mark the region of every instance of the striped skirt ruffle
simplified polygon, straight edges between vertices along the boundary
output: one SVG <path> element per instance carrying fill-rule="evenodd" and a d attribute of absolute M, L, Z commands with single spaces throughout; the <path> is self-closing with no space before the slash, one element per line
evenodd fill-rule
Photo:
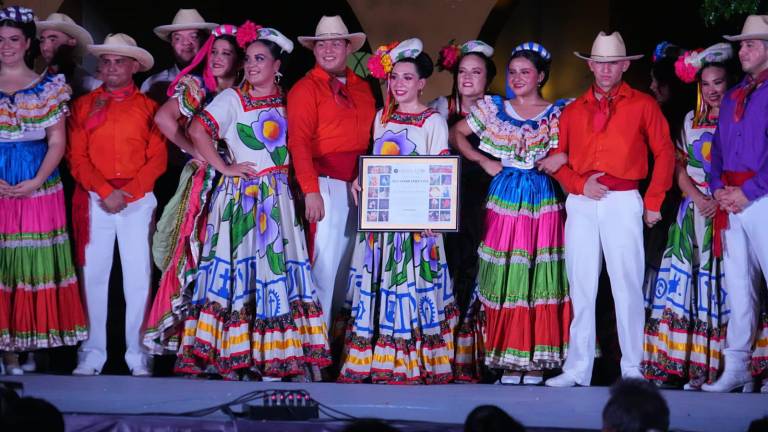
<path fill-rule="evenodd" d="M 486 366 L 493 368 L 523 370 L 539 370 L 559 367 L 564 359 L 571 316 L 571 309 L 563 251 L 564 231 L 564 208 L 549 177 L 534 170 L 505 168 L 492 181 L 488 197 L 484 239 L 478 250 L 480 258 L 477 286 L 478 299 L 483 308 L 476 314 L 468 314 L 469 319 L 480 319 L 482 324 L 463 323 L 457 351 L 464 354 L 477 351 L 477 345 L 470 332 L 485 331 L 482 335 L 476 334 L 474 338 L 482 337 L 485 350 L 484 359 Z M 478 369 L 458 360 L 471 358 L 457 356 L 457 370 L 471 371 Z"/>
<path fill-rule="evenodd" d="M 0 197 L 0 351 L 21 351 L 72 345 L 87 338 L 87 323 L 81 301 L 68 233 L 62 183 L 57 170 L 35 191 L 27 197 Z M 45 141 L 0 143 L 0 178 L 12 185 L 34 177 L 48 149 Z"/>

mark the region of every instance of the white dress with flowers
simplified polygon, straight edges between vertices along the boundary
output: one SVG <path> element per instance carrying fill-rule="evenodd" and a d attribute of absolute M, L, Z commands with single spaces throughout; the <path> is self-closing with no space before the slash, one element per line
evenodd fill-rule
<path fill-rule="evenodd" d="M 228 379 L 251 377 L 286 377 L 304 375 L 312 365 L 323 367 L 330 363 L 326 330 L 310 273 L 310 265 L 303 231 L 294 212 L 294 204 L 287 182 L 289 158 L 286 145 L 286 122 L 283 96 L 252 98 L 242 89 L 228 89 L 219 94 L 197 117 L 213 138 L 225 141 L 234 163 L 253 162 L 258 172 L 254 178 L 222 177 L 212 194 L 198 269 L 191 301 L 191 310 L 185 323 L 176 369 L 180 373 L 220 375 Z"/>
<path fill-rule="evenodd" d="M 444 253 L 442 236 L 427 237 L 414 232 L 362 232 L 357 235 L 348 281 L 347 296 L 342 318 L 347 320 L 346 339 L 342 367 L 339 380 L 343 382 L 360 382 L 369 379 L 373 382 L 394 384 L 443 383 L 451 381 L 454 350 L 453 333 L 459 318 Z M 407 114 L 395 112 L 386 124 L 381 124 L 381 110 L 376 116 L 374 134 L 374 155 L 440 155 L 448 153 L 448 130 L 446 122 L 438 112 L 430 108 L 419 114 Z M 384 205 L 379 203 L 377 211 L 382 213 Z"/>
<path fill-rule="evenodd" d="M 647 281 L 646 298 L 650 313 L 645 325 L 645 358 L 642 365 L 647 379 L 662 382 L 686 382 L 694 388 L 717 379 L 722 368 L 721 360 L 728 318 L 722 261 L 713 255 L 713 221 L 701 215 L 690 196 L 684 198 L 678 210 L 676 222 L 670 226 L 665 252 L 657 275 Z M 678 142 L 677 156 L 680 162 L 685 164 L 686 173 L 700 192 L 709 196 L 708 174 L 710 161 L 710 150 L 717 122 L 694 125 L 692 110 L 685 118 L 683 139 Z"/>

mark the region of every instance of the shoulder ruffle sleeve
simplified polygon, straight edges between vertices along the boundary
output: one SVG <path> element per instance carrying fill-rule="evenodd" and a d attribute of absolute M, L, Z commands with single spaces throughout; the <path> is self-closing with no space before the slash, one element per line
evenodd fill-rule
<path fill-rule="evenodd" d="M 559 143 L 559 118 L 564 108 L 570 101 L 563 99 L 557 101 L 550 106 L 547 111 L 535 119 L 521 120 L 512 117 L 504 110 L 504 100 L 498 96 L 492 96 L 480 101 L 472 111 L 472 119 L 470 125 L 480 139 L 480 150 L 500 159 L 512 159 L 517 167 L 532 168 L 536 160 L 544 156 L 550 149 L 557 148 Z M 472 123 L 479 123 L 479 119 L 483 119 L 482 128 L 475 129 Z M 481 116 L 476 115 L 477 111 Z"/>
<path fill-rule="evenodd" d="M 25 132 L 44 129 L 55 124 L 69 112 L 67 104 L 71 97 L 71 88 L 66 82 L 64 75 L 59 74 L 55 75 L 47 74 L 33 86 L 16 92 L 10 95 L 0 92 L 0 137 L 7 139 L 16 139 L 22 137 Z"/>
<path fill-rule="evenodd" d="M 190 118 L 196 114 L 202 109 L 206 96 L 206 92 L 198 79 L 192 75 L 186 75 L 177 82 L 173 97 L 178 100 L 179 110 L 185 117 Z"/>

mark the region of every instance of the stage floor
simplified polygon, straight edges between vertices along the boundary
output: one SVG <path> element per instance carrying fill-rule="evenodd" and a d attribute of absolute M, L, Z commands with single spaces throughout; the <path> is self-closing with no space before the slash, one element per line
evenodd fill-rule
<path fill-rule="evenodd" d="M 493 404 L 501 407 L 526 426 L 537 427 L 596 429 L 601 428 L 601 411 L 608 397 L 608 387 L 600 387 L 557 389 L 543 387 L 486 385 L 395 386 L 359 384 L 231 382 L 177 378 L 137 378 L 126 376 L 109 376 L 83 377 L 32 374 L 20 377 L 2 376 L 0 380 L 21 382 L 24 386 L 24 395 L 46 399 L 66 413 L 132 414 L 145 413 L 177 413 L 205 408 L 232 400 L 248 392 L 271 389 L 302 389 L 308 391 L 313 399 L 352 416 L 454 424 L 462 424 L 470 411 L 478 405 Z M 696 431 L 745 431 L 752 419 L 768 415 L 768 394 L 712 394 L 699 392 L 663 391 L 672 412 L 672 427 L 677 430 Z M 207 418 L 213 420 L 227 418 L 220 413 Z"/>

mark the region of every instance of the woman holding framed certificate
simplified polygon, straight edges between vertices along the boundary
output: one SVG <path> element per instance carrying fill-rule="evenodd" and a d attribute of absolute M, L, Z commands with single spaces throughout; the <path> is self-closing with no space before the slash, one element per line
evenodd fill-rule
<path fill-rule="evenodd" d="M 507 68 L 507 82 L 516 97 L 512 101 L 496 96 L 486 96 L 473 107 L 470 114 L 452 128 L 452 137 L 456 146 L 466 158 L 478 163 L 493 179 L 489 189 L 486 207 L 486 228 L 484 238 L 478 249 L 479 263 L 477 296 L 482 308 L 477 317 L 479 325 L 464 323 L 463 328 L 476 328 L 475 338 L 461 336 L 457 352 L 472 350 L 481 338 L 485 351 L 485 366 L 503 370 L 501 384 L 541 384 L 544 369 L 558 368 L 564 358 L 571 312 L 563 249 L 565 216 L 563 203 L 553 179 L 538 170 L 553 172 L 566 161 L 547 157 L 549 150 L 558 146 L 559 116 L 566 104 L 564 99 L 551 104 L 542 98 L 540 90 L 549 76 L 550 53 L 539 44 L 528 42 L 514 48 Z M 466 138 L 473 133 L 480 137 L 480 151 L 473 148 Z M 486 154 L 499 158 L 501 162 L 489 158 Z"/>
<path fill-rule="evenodd" d="M 454 352 L 453 333 L 459 318 L 444 253 L 442 236 L 428 230 L 424 232 L 359 232 L 354 250 L 344 311 L 341 319 L 347 318 L 346 342 L 339 382 L 361 382 L 369 379 L 373 382 L 393 384 L 446 383 L 453 379 L 452 367 Z M 426 107 L 418 98 L 432 72 L 432 62 L 423 51 L 420 39 L 409 39 L 379 48 L 368 64 L 375 77 L 387 79 L 388 88 L 385 107 L 377 113 L 374 125 L 374 155 L 395 156 L 433 156 L 448 154 L 448 130 L 446 122 L 436 110 Z M 377 205 L 367 204 L 364 214 L 388 212 L 390 208 L 387 202 L 390 174 L 367 176 L 366 193 L 375 190 L 370 183 L 372 178 L 377 178 Z"/>

